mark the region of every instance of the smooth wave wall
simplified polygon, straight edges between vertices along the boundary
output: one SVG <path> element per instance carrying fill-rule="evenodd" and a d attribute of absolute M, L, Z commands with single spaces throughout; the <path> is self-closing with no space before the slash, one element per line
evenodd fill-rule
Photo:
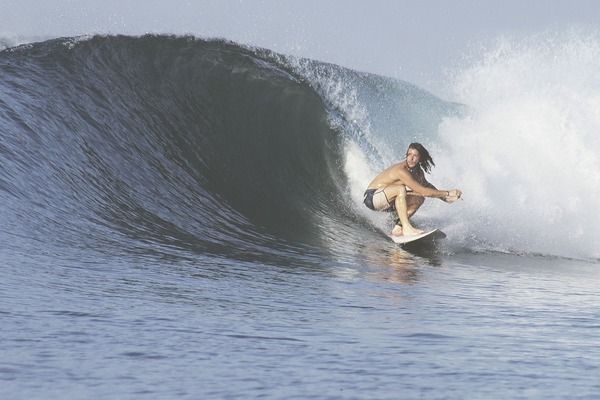
<path fill-rule="evenodd" d="M 322 100 L 308 85 L 247 49 L 226 42 L 149 36 L 141 38 L 117 37 L 97 37 L 89 39 L 61 39 L 3 50 L 0 65 L 0 126 L 3 138 L 1 183 L 7 220 L 12 222 L 7 234 L 31 237 L 40 242 L 59 241 L 64 245 L 95 247 L 95 243 L 141 241 L 193 246 L 206 251 L 227 245 L 226 253 L 233 247 L 246 251 L 271 240 L 316 241 L 320 235 L 314 219 L 323 209 L 339 210 L 335 166 L 342 155 L 339 149 L 340 138 L 329 125 Z"/>

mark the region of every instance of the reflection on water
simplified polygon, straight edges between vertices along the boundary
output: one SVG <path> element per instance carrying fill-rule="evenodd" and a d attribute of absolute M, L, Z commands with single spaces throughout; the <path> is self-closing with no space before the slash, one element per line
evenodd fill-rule
<path fill-rule="evenodd" d="M 393 246 L 382 246 L 378 244 L 368 244 L 363 249 L 363 260 L 369 267 L 368 276 L 372 279 L 379 281 L 384 281 L 407 284 L 414 283 L 419 279 L 419 265 L 427 264 L 427 261 L 421 259 L 399 247 Z"/>
<path fill-rule="evenodd" d="M 419 280 L 421 273 L 420 269 L 424 266 L 440 266 L 442 262 L 439 242 L 431 241 L 416 244 L 407 248 L 391 243 L 387 240 L 382 240 L 379 237 L 378 240 L 367 241 L 362 244 L 360 254 L 354 254 L 357 258 L 356 263 L 361 263 L 368 268 L 368 275 L 375 280 L 407 284 L 411 284 L 415 283 Z"/>

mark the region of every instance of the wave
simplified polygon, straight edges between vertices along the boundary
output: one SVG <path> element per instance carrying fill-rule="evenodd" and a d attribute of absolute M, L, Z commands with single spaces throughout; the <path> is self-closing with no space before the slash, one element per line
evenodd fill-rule
<path fill-rule="evenodd" d="M 247 48 L 226 41 L 149 35 L 142 37 L 63 38 L 6 49 L 0 53 L 0 124 L 2 135 L 0 189 L 6 221 L 4 235 L 30 240 L 29 248 L 41 243 L 95 250 L 163 245 L 229 255 L 260 251 L 277 252 L 295 242 L 318 247 L 342 234 L 359 237 L 361 229 L 372 229 L 357 212 L 349 194 L 349 179 L 345 169 L 348 143 L 361 143 L 361 147 L 376 152 L 368 139 L 369 127 L 355 117 L 325 83 L 340 82 L 352 86 L 358 81 L 370 89 L 386 84 L 396 91 L 412 87 L 393 81 L 322 63 L 280 56 L 267 50 Z M 346 96 L 363 96 L 366 92 L 347 86 Z"/>
<path fill-rule="evenodd" d="M 597 122 L 597 86 L 591 72 L 596 70 L 595 39 L 565 38 L 541 45 L 533 39 L 529 44 L 501 43 L 448 80 L 459 103 L 445 102 L 410 83 L 220 40 L 148 35 L 143 37 L 107 36 L 62 38 L 8 48 L 0 52 L 0 192 L 3 240 L 16 252 L 78 250 L 77 254 L 172 253 L 181 250 L 244 260 L 257 254 L 278 260 L 333 251 L 340 258 L 353 256 L 370 241 L 380 244 L 384 239 L 378 231 L 389 227 L 386 215 L 371 212 L 361 205 L 363 189 L 378 170 L 402 157 L 408 143 L 418 141 L 428 144 L 437 164 L 430 180 L 440 187 L 461 187 L 466 200 L 450 207 L 430 200 L 416 218 L 418 224 L 439 226 L 447 233 L 449 250 L 497 251 L 598 259 L 592 238 L 600 224 L 581 209 L 594 209 L 596 196 L 583 196 L 583 188 L 597 195 L 600 187 L 594 174 L 575 175 L 555 159 L 573 160 L 572 169 L 597 171 L 597 139 L 592 133 Z"/>

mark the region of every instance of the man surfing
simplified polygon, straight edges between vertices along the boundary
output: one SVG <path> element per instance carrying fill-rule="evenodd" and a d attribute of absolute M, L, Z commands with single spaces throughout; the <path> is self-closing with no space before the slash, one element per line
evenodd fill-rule
<path fill-rule="evenodd" d="M 376 176 L 369 185 L 364 195 L 364 203 L 370 210 L 391 212 L 396 211 L 398 218 L 392 232 L 392 236 L 411 235 L 423 234 L 423 231 L 412 226 L 409 219 L 420 207 L 424 203 L 425 197 L 439 198 L 448 203 L 453 203 L 461 197 L 462 193 L 459 189 L 445 190 L 439 190 L 425 179 L 425 172 L 429 173 L 432 166 L 436 166 L 427 149 L 419 143 L 411 143 L 407 150 L 405 160 L 389 167 Z"/>

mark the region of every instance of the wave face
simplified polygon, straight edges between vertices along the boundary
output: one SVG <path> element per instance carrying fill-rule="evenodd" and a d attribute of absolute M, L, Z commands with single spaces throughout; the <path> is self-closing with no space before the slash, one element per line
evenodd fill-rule
<path fill-rule="evenodd" d="M 365 137 L 367 129 L 349 115 L 344 105 L 327 84 L 361 82 L 376 92 L 370 79 L 384 79 L 360 74 L 330 65 L 282 57 L 264 50 L 250 49 L 222 41 L 203 41 L 192 37 L 101 37 L 54 40 L 7 49 L 0 53 L 0 126 L 2 135 L 0 185 L 5 223 L 3 234 L 16 250 L 24 253 L 40 247 L 76 248 L 86 252 L 158 251 L 161 247 L 189 249 L 235 257 L 256 253 L 280 253 L 293 243 L 322 248 L 324 242 L 331 242 L 342 233 L 358 238 L 369 227 L 355 211 L 356 205 L 351 199 L 348 176 L 345 169 L 348 143 L 362 143 L 361 148 L 374 148 Z M 356 87 L 344 92 L 356 107 Z M 394 90 L 408 90 L 394 81 Z"/>
<path fill-rule="evenodd" d="M 437 165 L 430 180 L 441 188 L 461 187 L 466 199 L 451 206 L 430 200 L 416 217 L 418 224 L 440 226 L 448 235 L 445 246 L 450 250 L 498 251 L 599 259 L 595 238 L 600 237 L 598 216 L 581 211 L 595 209 L 600 194 L 598 124 L 598 49 L 596 37 L 573 36 L 503 42 L 478 57 L 449 80 L 454 98 L 467 106 L 445 102 L 408 83 L 311 60 L 289 57 L 228 42 L 164 36 L 68 38 L 10 48 L 0 51 L 0 196 L 3 225 L 0 235 L 11 255 L 38 252 L 83 257 L 111 254 L 170 255 L 184 251 L 238 259 L 270 256 L 277 262 L 324 252 L 351 258 L 361 246 L 387 245 L 378 231 L 389 227 L 387 216 L 369 211 L 361 203 L 364 187 L 381 168 L 402 158 L 408 142 L 419 141 L 429 146 Z"/>

